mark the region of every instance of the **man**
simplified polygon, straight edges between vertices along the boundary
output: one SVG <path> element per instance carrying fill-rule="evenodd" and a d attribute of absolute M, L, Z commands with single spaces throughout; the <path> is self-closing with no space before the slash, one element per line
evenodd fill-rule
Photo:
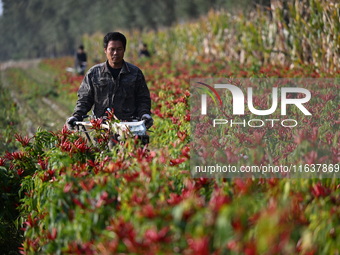
<path fill-rule="evenodd" d="M 87 64 L 87 55 L 85 51 L 84 50 L 84 46 L 82 45 L 81 44 L 78 48 L 75 59 L 75 67 L 76 73 L 77 71 L 79 75 L 84 75 Z"/>
<path fill-rule="evenodd" d="M 139 118 L 145 121 L 146 128 L 150 128 L 153 124 L 153 120 L 151 116 L 151 102 L 150 95 L 143 73 L 139 68 L 132 64 L 124 61 L 124 55 L 126 48 L 126 37 L 122 34 L 118 32 L 111 32 L 104 36 L 104 50 L 107 59 L 106 62 L 95 65 L 87 72 L 82 82 L 78 91 L 78 99 L 72 117 L 68 118 L 66 123 L 69 129 L 73 129 L 76 121 L 81 121 L 86 114 L 93 108 L 93 112 L 96 117 L 103 117 L 108 108 L 113 109 L 115 116 L 119 119 L 129 121 L 134 118 Z"/>

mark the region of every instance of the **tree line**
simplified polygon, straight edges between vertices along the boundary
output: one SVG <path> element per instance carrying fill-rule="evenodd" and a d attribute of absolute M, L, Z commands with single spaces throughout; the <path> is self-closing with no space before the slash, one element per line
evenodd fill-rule
<path fill-rule="evenodd" d="M 84 34 L 91 34 L 97 32 L 105 33 L 109 31 L 120 30 L 155 30 L 170 26 L 175 23 L 182 22 L 193 19 L 205 14 L 211 9 L 225 9 L 246 11 L 253 6 L 261 4 L 268 5 L 271 0 L 240 0 L 236 1 L 230 0 L 134 0 L 127 1 L 123 0 L 51 0 L 47 1 L 39 0 L 3 0 L 3 14 L 0 18 L 0 60 L 54 57 L 73 54 L 77 45 L 81 43 L 81 39 Z"/>

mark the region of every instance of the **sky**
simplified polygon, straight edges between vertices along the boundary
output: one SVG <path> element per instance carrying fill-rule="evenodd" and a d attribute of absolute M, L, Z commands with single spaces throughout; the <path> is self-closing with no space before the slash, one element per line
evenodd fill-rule
<path fill-rule="evenodd" d="M 2 15 L 3 11 L 2 1 L 0 0 L 0 17 Z"/>

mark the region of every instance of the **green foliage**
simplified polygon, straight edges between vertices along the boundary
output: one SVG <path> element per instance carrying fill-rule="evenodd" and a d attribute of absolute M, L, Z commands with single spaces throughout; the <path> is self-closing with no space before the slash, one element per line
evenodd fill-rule
<path fill-rule="evenodd" d="M 0 155 L 7 151 L 12 151 L 16 149 L 16 145 L 12 135 L 15 131 L 19 129 L 20 123 L 17 117 L 18 115 L 17 105 L 12 101 L 9 91 L 1 86 L 0 103 L 1 110 L 0 113 Z"/>
<path fill-rule="evenodd" d="M 18 248 L 23 240 L 21 231 L 19 229 L 17 221 L 19 216 L 19 212 L 17 210 L 17 206 L 19 203 L 18 192 L 20 188 L 20 182 L 13 172 L 9 171 L 4 167 L 0 165 L 0 231 L 0 246 L 2 254 L 18 254 Z"/>
<path fill-rule="evenodd" d="M 35 58 L 59 56 L 74 54 L 76 48 L 81 42 L 83 34 L 92 34 L 99 31 L 105 33 L 114 30 L 129 30 L 136 29 L 140 30 L 157 29 L 169 26 L 175 23 L 195 18 L 207 13 L 210 9 L 223 7 L 227 4 L 232 5 L 232 1 L 228 0 L 218 0 L 208 1 L 197 0 L 193 1 L 173 0 L 146 0 L 142 1 L 134 0 L 130 1 L 118 0 L 102 0 L 98 1 L 84 0 L 65 0 L 61 2 L 56 0 L 47 1 L 37 0 L 29 0 L 25 1 L 17 0 L 3 0 L 3 14 L 0 18 L 0 30 L 2 34 L 0 41 L 2 46 L 0 50 L 0 59 L 4 60 L 9 59 L 16 59 Z M 246 0 L 240 8 L 246 6 L 251 0 Z"/>

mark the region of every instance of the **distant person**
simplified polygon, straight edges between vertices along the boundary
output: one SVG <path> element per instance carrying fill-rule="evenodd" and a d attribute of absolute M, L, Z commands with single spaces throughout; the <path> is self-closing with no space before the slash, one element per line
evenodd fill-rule
<path fill-rule="evenodd" d="M 84 50 L 84 46 L 82 45 L 80 45 L 77 50 L 75 61 L 75 68 L 76 72 L 80 75 L 84 75 L 87 65 L 87 55 L 85 51 Z"/>
<path fill-rule="evenodd" d="M 153 119 L 151 116 L 151 102 L 150 93 L 146 83 L 145 78 L 141 70 L 137 66 L 124 61 L 124 55 L 126 48 L 126 37 L 122 34 L 118 32 L 110 32 L 103 38 L 104 50 L 107 59 L 105 62 L 97 64 L 88 70 L 82 82 L 78 91 L 78 99 L 72 116 L 68 118 L 66 124 L 71 131 L 75 126 L 75 122 L 83 120 L 83 116 L 87 114 L 92 109 L 94 114 L 97 118 L 104 117 L 108 108 L 113 110 L 116 117 L 120 120 L 132 121 L 137 118 L 145 121 L 145 127 L 150 128 L 153 124 Z"/>
<path fill-rule="evenodd" d="M 139 57 L 151 57 L 151 55 L 149 51 L 148 50 L 147 44 L 145 43 L 144 42 L 139 52 Z"/>

